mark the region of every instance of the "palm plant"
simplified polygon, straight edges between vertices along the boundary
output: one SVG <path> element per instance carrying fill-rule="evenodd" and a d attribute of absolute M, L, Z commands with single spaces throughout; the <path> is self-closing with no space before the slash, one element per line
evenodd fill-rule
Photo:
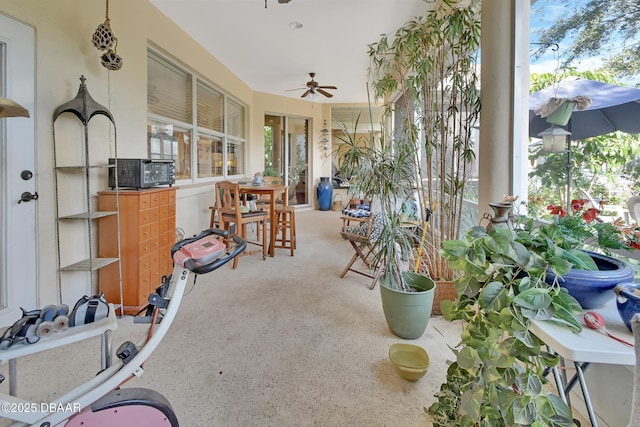
<path fill-rule="evenodd" d="M 399 144 L 387 137 L 383 131 L 378 139 L 365 140 L 356 136 L 357 121 L 353 131 L 348 130 L 342 122 L 342 135 L 335 135 L 344 143 L 338 151 L 340 159 L 340 174 L 350 177 L 349 193 L 353 195 L 361 195 L 371 200 L 373 214 L 381 216 L 381 227 L 373 249 L 374 256 L 373 263 L 385 272 L 386 284 L 394 288 L 407 292 L 411 291 L 410 286 L 404 280 L 402 272 L 411 269 L 410 260 L 419 248 L 418 238 L 415 227 L 408 227 L 402 208 L 413 200 L 415 184 L 415 172 L 413 160 L 414 153 L 409 144 Z"/>
<path fill-rule="evenodd" d="M 403 124 L 396 137 L 395 146 L 412 161 L 413 184 L 417 190 L 420 205 L 433 212 L 426 239 L 429 244 L 423 253 L 430 276 L 437 280 L 452 280 L 453 272 L 439 252 L 443 242 L 458 238 L 460 234 L 465 186 L 470 177 L 470 165 L 474 157 L 472 133 L 480 111 L 476 58 L 480 39 L 479 1 L 473 0 L 467 7 L 457 7 L 457 0 L 443 0 L 435 11 L 406 23 L 390 37 L 384 36 L 369 48 L 371 63 L 369 71 L 376 99 L 388 100 L 399 93 L 402 103 L 395 102 L 396 114 L 403 116 Z"/>

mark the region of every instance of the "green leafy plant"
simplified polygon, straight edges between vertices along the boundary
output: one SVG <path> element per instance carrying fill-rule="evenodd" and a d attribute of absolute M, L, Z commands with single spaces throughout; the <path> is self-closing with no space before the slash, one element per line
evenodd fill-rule
<path fill-rule="evenodd" d="M 374 142 L 374 138 L 369 134 L 366 136 L 358 132 L 358 126 L 360 119 L 359 113 L 353 123 L 353 129 L 349 129 L 344 121 L 334 120 L 335 126 L 333 136 L 338 139 L 341 143 L 338 147 L 331 155 L 337 159 L 339 175 L 344 179 L 350 179 L 358 174 L 360 165 L 368 161 L 367 158 L 370 157 Z M 354 192 L 351 189 L 349 193 Z"/>
<path fill-rule="evenodd" d="M 411 148 L 413 156 L 414 183 L 420 207 L 427 208 L 432 212 L 426 238 L 429 243 L 422 254 L 430 276 L 436 280 L 452 280 L 453 272 L 439 252 L 442 242 L 459 238 L 463 213 L 463 203 L 466 185 L 470 180 L 471 166 L 474 156 L 472 134 L 480 113 L 479 76 L 476 66 L 480 40 L 479 1 L 473 0 L 462 6 L 458 0 L 441 0 L 435 7 L 434 11 L 409 21 L 391 35 L 385 35 L 376 43 L 369 46 L 370 67 L 369 73 L 375 98 L 386 102 L 398 96 L 400 100 L 386 105 L 394 109 L 396 120 L 402 124 L 393 134 Z"/>
<path fill-rule="evenodd" d="M 263 173 L 263 176 L 280 177 L 280 172 L 275 169 L 271 167 L 266 167 Z"/>
<path fill-rule="evenodd" d="M 573 426 L 571 412 L 562 399 L 545 388 L 544 369 L 558 364 L 558 357 L 543 350 L 543 342 L 529 331 L 530 319 L 541 319 L 556 322 L 577 331 L 582 328 L 573 315 L 582 310 L 578 302 L 559 286 L 546 284 L 545 280 L 548 264 L 543 257 L 531 251 L 518 240 L 535 241 L 535 236 L 525 236 L 525 230 L 517 235 L 507 228 L 495 227 L 488 234 L 483 227 L 474 227 L 466 233 L 464 239 L 444 242 L 442 252 L 451 267 L 461 274 L 454 284 L 458 295 L 455 301 L 444 301 L 442 309 L 446 320 L 464 320 L 460 343 L 453 350 L 456 357 L 447 370 L 447 379 L 436 394 L 437 401 L 426 411 L 432 415 L 434 426 L 501 426 L 528 425 L 540 427 L 549 426 Z"/>
<path fill-rule="evenodd" d="M 639 248 L 638 241 L 640 234 L 640 230 L 637 225 L 628 225 L 620 221 L 606 222 L 599 219 L 600 210 L 592 207 L 586 209 L 587 199 L 576 199 L 571 201 L 570 212 L 564 206 L 549 204 L 546 209 L 551 218 L 549 223 L 541 223 L 528 216 L 520 216 L 515 220 L 517 239 L 529 249 L 543 258 L 550 266 L 556 274 L 562 276 L 568 273 L 570 269 L 597 270 L 597 266 L 590 256 L 583 251 L 585 244 L 598 248 L 608 255 L 614 250 L 624 249 L 631 250 Z"/>
<path fill-rule="evenodd" d="M 511 215 L 513 230 L 507 227 L 494 227 L 488 234 L 482 226 L 471 229 L 462 240 L 452 240 L 443 243 L 442 254 L 459 274 L 455 286 L 458 297 L 453 301 L 444 301 L 442 308 L 445 319 L 465 321 L 460 343 L 453 349 L 456 359 L 447 369 L 447 380 L 436 395 L 437 401 L 427 411 L 434 417 L 434 426 L 505 426 L 518 425 L 547 426 L 572 426 L 571 412 L 564 402 L 545 388 L 544 370 L 558 363 L 557 357 L 543 350 L 544 343 L 529 331 L 531 319 L 554 322 L 577 332 L 582 330 L 574 315 L 583 311 L 577 301 L 555 281 L 547 283 L 547 273 L 552 270 L 557 276 L 564 276 L 572 269 L 598 270 L 595 262 L 583 249 L 586 243 L 600 248 L 603 252 L 633 247 L 636 236 L 626 228 L 637 230 L 637 225 L 629 226 L 598 220 L 599 209 L 587 208 L 588 199 L 572 200 L 569 213 L 563 206 L 551 204 L 546 207 L 551 220 L 543 224 L 525 215 Z M 529 205 L 530 210 L 537 207 Z"/>
<path fill-rule="evenodd" d="M 349 194 L 362 195 L 371 201 L 371 210 L 373 215 L 380 215 L 380 229 L 377 233 L 378 237 L 373 245 L 373 264 L 383 269 L 385 276 L 385 284 L 392 288 L 407 292 L 415 291 L 405 281 L 402 273 L 414 269 L 414 265 L 410 260 L 421 247 L 419 234 L 422 229 L 419 225 L 408 227 L 406 221 L 406 214 L 402 208 L 413 200 L 415 173 L 413 166 L 413 150 L 411 144 L 387 138 L 383 130 L 381 137 L 368 144 L 355 142 L 355 138 L 350 138 L 348 154 L 342 157 L 341 170 L 351 172 Z"/>

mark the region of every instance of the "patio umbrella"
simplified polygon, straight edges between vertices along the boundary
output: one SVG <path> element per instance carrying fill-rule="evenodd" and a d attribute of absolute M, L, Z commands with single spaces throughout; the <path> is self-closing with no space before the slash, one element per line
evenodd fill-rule
<path fill-rule="evenodd" d="M 574 110 L 565 128 L 571 133 L 570 139 L 575 141 L 619 131 L 627 133 L 640 133 L 640 89 L 616 85 L 575 77 L 569 77 L 560 81 L 555 87 L 553 85 L 531 94 L 529 98 L 529 137 L 536 137 L 543 131 L 552 125 L 534 112 L 552 98 L 559 98 L 572 99 L 578 97 L 589 97 L 592 105 L 583 110 Z M 567 153 L 567 211 L 570 211 L 571 189 L 572 178 L 571 173 L 571 149 Z"/>
<path fill-rule="evenodd" d="M 535 114 L 536 109 L 547 102 L 552 98 L 574 98 L 580 96 L 590 97 L 591 105 L 585 110 L 574 110 L 570 120 L 566 127 L 571 133 L 571 140 L 580 140 L 590 137 L 603 135 L 617 131 L 628 133 L 640 133 L 640 89 L 610 84 L 577 77 L 569 77 L 560 81 L 556 89 L 553 85 L 531 94 L 529 98 L 529 136 L 534 137 L 551 126 L 545 119 Z"/>

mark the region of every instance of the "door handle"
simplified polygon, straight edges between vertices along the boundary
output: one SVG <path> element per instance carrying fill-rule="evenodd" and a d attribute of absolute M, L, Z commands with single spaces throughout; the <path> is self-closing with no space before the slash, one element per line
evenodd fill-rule
<path fill-rule="evenodd" d="M 37 200 L 39 197 L 38 193 L 36 192 L 32 194 L 33 193 L 27 192 L 23 192 L 21 195 L 21 197 L 17 204 L 19 204 L 23 202 L 28 202 L 32 200 Z"/>

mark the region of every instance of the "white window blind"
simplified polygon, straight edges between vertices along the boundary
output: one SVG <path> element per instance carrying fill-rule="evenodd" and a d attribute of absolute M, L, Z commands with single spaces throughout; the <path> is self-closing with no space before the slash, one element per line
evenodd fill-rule
<path fill-rule="evenodd" d="M 245 138 L 245 120 L 244 107 L 237 103 L 230 100 L 228 100 L 228 107 L 227 122 L 228 130 L 227 134 L 236 137 L 241 138 Z"/>
<path fill-rule="evenodd" d="M 148 56 L 148 77 L 147 81 L 148 111 L 154 114 L 188 123 L 192 122 L 192 96 L 191 77 L 188 73 L 169 63 L 165 60 L 150 52 Z"/>
<path fill-rule="evenodd" d="M 224 96 L 220 93 L 212 89 L 200 81 L 197 82 L 197 126 L 223 133 L 224 131 Z"/>

